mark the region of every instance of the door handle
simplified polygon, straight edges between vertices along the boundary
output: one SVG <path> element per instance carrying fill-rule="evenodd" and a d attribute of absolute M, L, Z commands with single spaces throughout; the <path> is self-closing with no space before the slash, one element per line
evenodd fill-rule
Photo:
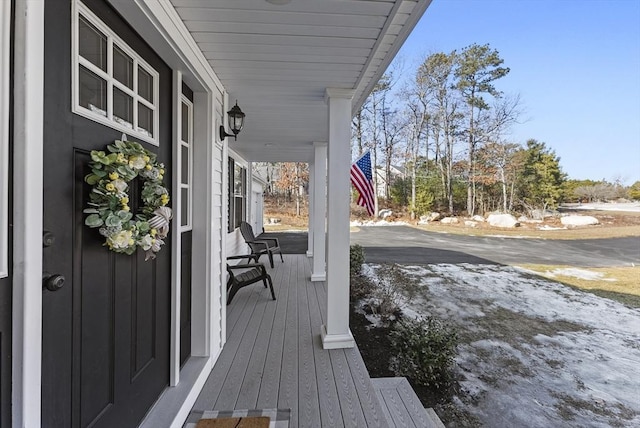
<path fill-rule="evenodd" d="M 43 273 L 43 287 L 53 292 L 57 291 L 63 287 L 65 282 L 65 277 L 60 274 L 55 274 Z"/>

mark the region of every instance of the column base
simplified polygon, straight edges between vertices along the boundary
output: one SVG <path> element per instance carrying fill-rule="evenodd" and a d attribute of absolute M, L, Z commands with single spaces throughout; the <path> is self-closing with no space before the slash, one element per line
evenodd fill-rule
<path fill-rule="evenodd" d="M 312 273 L 311 277 L 311 281 L 314 282 L 321 282 L 326 280 L 326 273 L 322 273 L 318 274 Z"/>
<path fill-rule="evenodd" d="M 328 335 L 326 329 L 326 325 L 322 325 L 321 330 L 321 337 L 323 349 L 334 349 L 353 348 L 355 345 L 355 341 L 349 329 L 346 334 L 332 335 Z"/>
<path fill-rule="evenodd" d="M 312 251 L 308 251 L 307 250 L 306 255 L 308 258 L 312 258 L 313 257 L 313 253 Z"/>

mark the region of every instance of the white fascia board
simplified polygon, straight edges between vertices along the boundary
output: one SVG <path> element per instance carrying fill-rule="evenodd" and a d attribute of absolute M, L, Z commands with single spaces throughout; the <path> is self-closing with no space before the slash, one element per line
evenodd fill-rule
<path fill-rule="evenodd" d="M 209 91 L 216 89 L 224 92 L 224 87 L 198 46 L 175 9 L 169 0 L 109 0 L 112 6 L 123 16 L 163 59 L 171 68 L 183 70 L 183 80 L 195 91 L 202 89 Z M 158 38 L 158 32 L 162 37 Z M 186 65 L 188 73 L 184 69 Z"/>

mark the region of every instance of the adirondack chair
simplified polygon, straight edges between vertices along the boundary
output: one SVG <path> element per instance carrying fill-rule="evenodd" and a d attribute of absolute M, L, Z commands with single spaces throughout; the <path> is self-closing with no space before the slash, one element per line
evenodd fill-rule
<path fill-rule="evenodd" d="M 253 231 L 252 226 L 248 223 L 243 221 L 240 225 L 240 231 L 245 241 L 250 247 L 252 254 L 257 255 L 259 261 L 260 256 L 267 254 L 269 258 L 271 268 L 274 268 L 273 255 L 275 253 L 279 253 L 282 261 L 284 261 L 280 247 L 279 240 L 276 238 L 256 238 Z"/>
<path fill-rule="evenodd" d="M 248 259 L 247 263 L 234 265 L 227 264 L 226 268 L 229 275 L 227 283 L 227 305 L 230 304 L 238 290 L 246 286 L 262 281 L 265 287 L 269 286 L 273 300 L 276 300 L 275 294 L 271 277 L 267 272 L 266 267 L 261 263 L 257 263 L 258 256 L 254 254 L 244 255 L 226 257 L 227 260 L 240 259 Z M 249 263 L 254 259 L 255 263 Z"/>

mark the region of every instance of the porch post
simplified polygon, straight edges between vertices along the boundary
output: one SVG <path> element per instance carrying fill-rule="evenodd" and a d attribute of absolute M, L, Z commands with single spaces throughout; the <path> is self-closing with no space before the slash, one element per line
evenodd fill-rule
<path fill-rule="evenodd" d="M 324 349 L 347 348 L 354 346 L 354 340 L 349 328 L 349 247 L 350 243 L 349 214 L 349 174 L 351 158 L 350 154 L 351 112 L 354 90 L 327 88 L 326 97 L 328 104 L 329 129 L 328 160 L 328 194 L 327 227 L 327 311 L 326 325 L 322 327 L 322 341 Z"/>
<path fill-rule="evenodd" d="M 306 254 L 306 256 L 310 258 L 313 257 L 314 240 L 313 225 L 313 212 L 315 204 L 314 201 L 314 189 L 315 185 L 314 166 L 314 161 L 312 160 L 309 164 L 309 175 L 308 198 L 308 248 Z"/>
<path fill-rule="evenodd" d="M 311 281 L 325 281 L 326 279 L 326 189 L 327 144 L 322 142 L 314 142 L 314 149 L 313 174 L 313 213 L 312 217 L 313 253 L 313 260 Z"/>

